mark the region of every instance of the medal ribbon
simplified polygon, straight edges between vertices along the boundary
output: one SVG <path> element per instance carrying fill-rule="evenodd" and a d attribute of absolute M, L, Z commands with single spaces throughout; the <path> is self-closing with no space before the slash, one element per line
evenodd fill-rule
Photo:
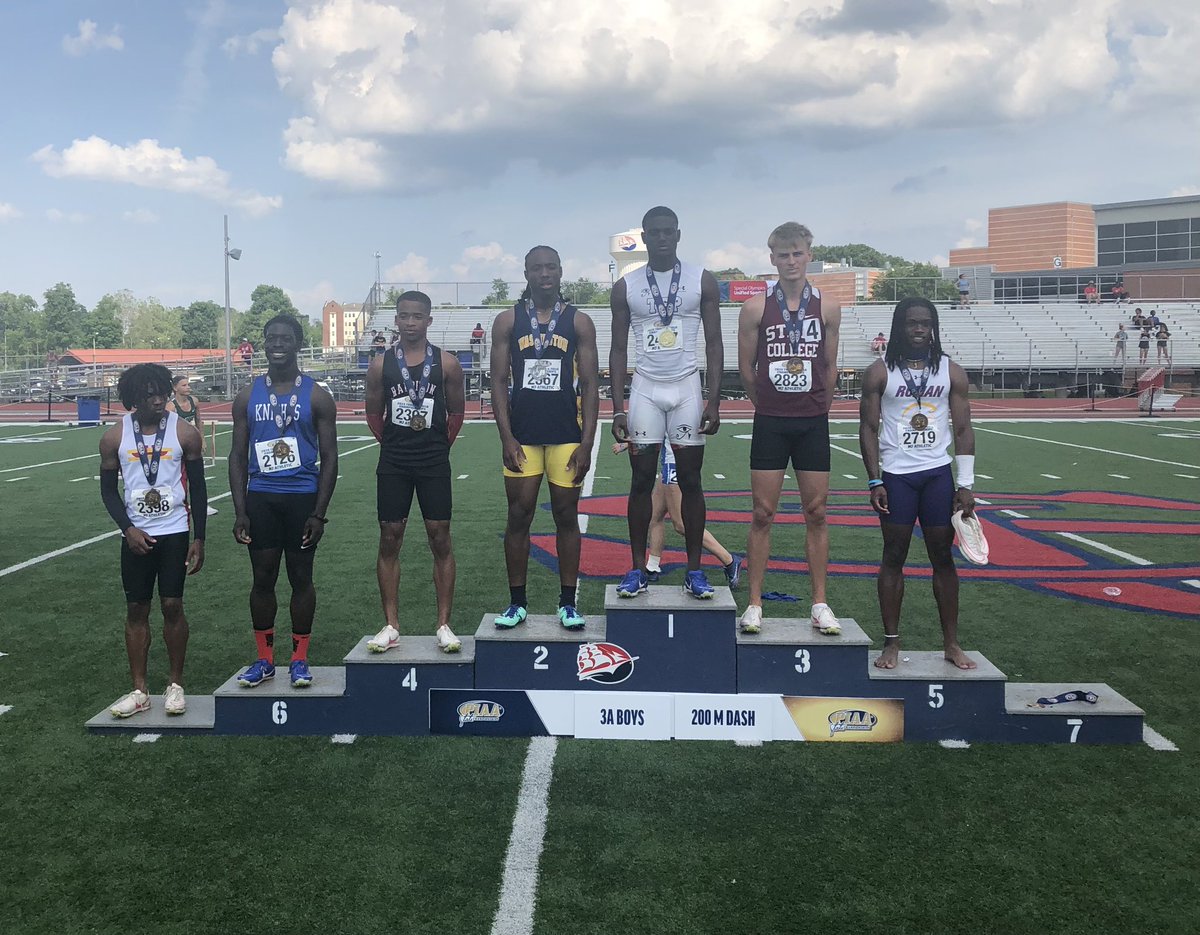
<path fill-rule="evenodd" d="M 563 309 L 562 301 L 556 299 L 544 339 L 541 332 L 536 309 L 532 298 L 526 300 L 528 313 L 530 318 L 531 333 L 536 357 L 540 359 L 544 350 L 550 343 Z"/>
<path fill-rule="evenodd" d="M 1081 689 L 1077 689 L 1054 696 L 1038 698 L 1036 704 L 1040 706 L 1052 706 L 1067 703 L 1080 701 L 1095 705 L 1098 700 L 1098 695 L 1092 692 Z"/>
<path fill-rule="evenodd" d="M 431 387 L 430 377 L 434 359 L 433 347 L 427 341 L 424 361 L 419 380 L 413 380 L 406 362 L 406 356 L 402 347 L 396 355 L 405 389 L 415 408 L 420 409 Z"/>
<path fill-rule="evenodd" d="M 672 272 L 672 278 L 666 302 L 663 298 L 655 277 L 653 269 L 649 265 L 645 266 L 649 288 L 654 302 L 656 312 L 662 325 L 666 326 L 670 324 L 674 314 L 681 275 L 681 264 L 677 259 Z"/>
<path fill-rule="evenodd" d="M 132 419 L 132 425 L 135 437 L 136 448 L 140 462 L 148 483 L 152 488 L 155 484 L 157 479 L 167 423 L 167 416 L 165 413 L 159 424 L 153 444 L 151 456 L 147 457 L 147 450 L 139 422 L 136 418 Z"/>
<path fill-rule="evenodd" d="M 806 280 L 799 307 L 794 320 L 789 309 L 781 286 L 776 285 L 775 296 L 781 312 L 793 356 L 799 356 L 799 350 L 803 329 L 803 322 L 812 294 L 811 284 Z"/>
<path fill-rule="evenodd" d="M 296 413 L 298 401 L 298 394 L 296 390 L 301 386 L 302 377 L 299 373 L 296 378 L 293 391 L 287 403 L 281 406 L 270 380 L 269 376 L 265 378 L 269 395 L 269 402 L 275 423 L 280 432 L 284 432 L 296 419 Z"/>
<path fill-rule="evenodd" d="M 921 408 L 921 398 L 927 387 L 930 374 L 927 360 L 921 375 L 921 383 L 917 385 L 912 374 L 903 360 L 900 365 L 901 372 L 910 393 L 916 400 L 919 412 Z"/>

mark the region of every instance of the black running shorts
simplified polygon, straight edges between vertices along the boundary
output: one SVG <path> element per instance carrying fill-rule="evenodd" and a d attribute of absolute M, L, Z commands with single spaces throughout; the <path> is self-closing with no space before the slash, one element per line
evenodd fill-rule
<path fill-rule="evenodd" d="M 429 521 L 450 521 L 452 512 L 452 493 L 449 460 L 443 463 L 429 467 L 413 468 L 398 472 L 377 475 L 377 514 L 380 522 L 400 522 L 408 518 L 415 492 L 423 518 Z"/>
<path fill-rule="evenodd" d="M 756 414 L 753 421 L 750 461 L 751 470 L 784 471 L 790 462 L 795 471 L 829 472 L 831 464 L 828 416 L 798 417 L 784 417 Z"/>
<path fill-rule="evenodd" d="M 156 544 L 148 555 L 138 555 L 131 550 L 126 539 L 121 537 L 121 577 L 127 603 L 144 603 L 152 600 L 156 580 L 160 598 L 182 598 L 185 584 L 187 555 L 191 537 L 187 531 L 155 536 Z"/>
<path fill-rule="evenodd" d="M 304 525 L 308 518 L 314 514 L 317 500 L 317 492 L 289 494 L 254 491 L 247 491 L 246 510 L 250 523 L 251 542 L 248 547 L 251 551 L 272 550 L 283 550 L 289 552 L 312 551 L 302 547 Z"/>

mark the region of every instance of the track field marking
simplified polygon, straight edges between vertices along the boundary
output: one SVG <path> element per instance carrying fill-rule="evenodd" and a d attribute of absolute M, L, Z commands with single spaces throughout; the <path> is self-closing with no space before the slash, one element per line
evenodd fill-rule
<path fill-rule="evenodd" d="M 1156 463 L 1194 469 L 1200 469 L 1200 465 L 1170 461 L 1131 453 L 1061 441 L 984 428 L 976 426 L 976 431 L 1073 448 L 1097 452 L 1122 457 L 1126 457 Z"/>
<path fill-rule="evenodd" d="M 856 475 L 850 474 L 843 474 L 842 476 L 847 479 L 851 480 L 855 480 L 857 479 Z"/>
<path fill-rule="evenodd" d="M 17 482 L 25 480 L 30 479 L 29 476 L 22 476 L 18 477 L 6 479 L 7 483 Z"/>
<path fill-rule="evenodd" d="M 2 715 L 12 710 L 13 710 L 13 706 L 9 705 L 0 705 L 0 715 Z"/>
<path fill-rule="evenodd" d="M 0 653 L 0 657 L 4 657 L 8 655 L 7 653 L 1 652 Z"/>
<path fill-rule="evenodd" d="M 1056 534 L 1104 552 L 1126 560 L 1138 565 L 1145 566 L 1153 565 L 1154 563 L 1139 557 L 1073 533 L 1061 532 Z"/>
<path fill-rule="evenodd" d="M 1003 509 L 999 511 L 1002 514 L 1007 515 L 1014 518 L 1029 518 L 1028 516 L 1019 512 L 1013 510 L 1007 509 Z"/>
<path fill-rule="evenodd" d="M 1188 479 L 1200 479 L 1197 476 L 1188 474 L 1176 473 L 1175 476 Z"/>
<path fill-rule="evenodd" d="M 74 462 L 77 461 L 90 459 L 95 460 L 99 458 L 98 452 L 94 452 L 89 454 L 72 458 L 58 460 L 34 464 L 22 467 L 4 469 L 0 469 L 0 473 L 13 473 L 19 471 Z"/>
<path fill-rule="evenodd" d="M 458 475 L 457 479 L 460 480 L 466 479 L 470 476 L 467 474 L 460 474 L 462 475 Z"/>
<path fill-rule="evenodd" d="M 726 475 L 718 473 L 714 473 L 713 476 L 715 479 L 722 480 L 726 479 Z"/>
<path fill-rule="evenodd" d="M 1129 476 L 1115 473 L 1111 473 L 1107 476 L 1118 479 L 1131 479 Z"/>
<path fill-rule="evenodd" d="M 1200 579 L 1184 579 L 1182 583 L 1198 589 L 1200 589 Z M 4 655 L 1 652 L 0 655 Z"/>
<path fill-rule="evenodd" d="M 963 740 L 951 739 L 943 739 L 938 741 L 939 745 L 946 749 L 967 749 L 971 746 L 969 742 Z"/>
<path fill-rule="evenodd" d="M 162 735 L 158 733 L 141 733 L 134 736 L 133 743 L 155 743 Z"/>
<path fill-rule="evenodd" d="M 1143 722 L 1143 741 L 1154 750 L 1162 752 L 1178 752 L 1179 747 Z"/>
<path fill-rule="evenodd" d="M 591 467 L 585 478 L 581 492 L 581 497 L 586 498 L 592 495 L 596 478 L 595 470 L 599 457 L 601 434 L 598 430 L 593 443 L 591 454 Z M 578 516 L 578 523 L 581 534 L 586 534 L 588 530 L 589 515 L 585 513 Z"/>
<path fill-rule="evenodd" d="M 333 734 L 330 741 L 335 744 L 349 745 L 354 743 L 357 738 L 357 734 Z"/>
<path fill-rule="evenodd" d="M 977 504 L 988 505 L 988 506 L 993 505 L 991 501 L 979 497 L 975 497 L 975 501 Z"/>
<path fill-rule="evenodd" d="M 70 483 L 75 483 L 89 480 L 92 479 L 88 476 L 77 478 L 69 480 Z"/>
<path fill-rule="evenodd" d="M 548 807 L 548 797 L 557 745 L 557 737 L 531 737 L 525 762 L 515 815 L 506 855 L 498 906 L 491 929 L 492 935 L 527 935 L 532 932 L 540 858 L 543 849 Z"/>
<path fill-rule="evenodd" d="M 1062 479 L 1062 477 L 1058 475 L 1043 473 L 1039 476 L 1050 479 Z"/>
<path fill-rule="evenodd" d="M 976 477 L 988 480 L 993 480 L 994 477 L 984 474 L 976 473 Z"/>
<path fill-rule="evenodd" d="M 831 448 L 848 455 L 856 459 L 861 459 L 861 453 L 836 445 L 830 444 Z"/>
<path fill-rule="evenodd" d="M 736 746 L 747 747 L 758 747 L 762 746 L 763 742 L 761 739 L 738 739 L 734 741 Z"/>

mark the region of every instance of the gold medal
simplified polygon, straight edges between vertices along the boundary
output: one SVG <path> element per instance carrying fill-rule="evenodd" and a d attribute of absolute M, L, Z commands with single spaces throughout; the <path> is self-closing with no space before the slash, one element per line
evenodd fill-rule
<path fill-rule="evenodd" d="M 144 502 L 148 508 L 156 508 L 160 506 L 162 499 L 160 492 L 154 488 L 150 488 L 145 493 L 143 498 Z"/>
<path fill-rule="evenodd" d="M 910 421 L 910 424 L 913 429 L 919 431 L 926 429 L 929 422 L 927 416 L 919 412 L 917 414 L 913 415 Z"/>
<path fill-rule="evenodd" d="M 664 348 L 672 348 L 676 345 L 677 337 L 673 329 L 669 327 L 665 327 L 659 332 L 658 339 L 659 345 Z"/>
<path fill-rule="evenodd" d="M 786 367 L 789 374 L 799 374 L 804 372 L 805 368 L 805 362 L 803 358 L 793 357 L 787 361 Z"/>
<path fill-rule="evenodd" d="M 288 443 L 281 439 L 275 442 L 272 448 L 272 455 L 278 461 L 283 461 L 289 459 L 291 455 L 291 449 Z"/>
<path fill-rule="evenodd" d="M 410 428 L 415 431 L 424 431 L 427 427 L 427 423 L 426 418 L 423 412 L 414 412 L 414 413 L 410 421 Z"/>

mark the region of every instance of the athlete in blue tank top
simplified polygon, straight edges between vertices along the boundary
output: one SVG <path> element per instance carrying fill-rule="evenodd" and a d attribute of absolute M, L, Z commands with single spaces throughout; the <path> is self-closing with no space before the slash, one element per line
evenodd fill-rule
<path fill-rule="evenodd" d="M 263 332 L 268 371 L 239 392 L 233 404 L 233 437 L 229 459 L 229 480 L 235 512 L 234 538 L 248 547 L 254 577 L 250 602 L 258 658 L 237 679 L 244 687 L 252 687 L 274 677 L 273 650 L 276 605 L 275 589 L 281 561 L 286 556 L 288 578 L 293 591 L 290 603 L 293 649 L 289 671 L 292 686 L 303 687 L 312 683 L 307 656 L 316 602 L 312 573 L 315 548 L 322 537 L 337 476 L 336 408 L 331 396 L 299 371 L 297 356 L 303 341 L 303 328 L 295 317 L 281 314 L 268 321 Z"/>

